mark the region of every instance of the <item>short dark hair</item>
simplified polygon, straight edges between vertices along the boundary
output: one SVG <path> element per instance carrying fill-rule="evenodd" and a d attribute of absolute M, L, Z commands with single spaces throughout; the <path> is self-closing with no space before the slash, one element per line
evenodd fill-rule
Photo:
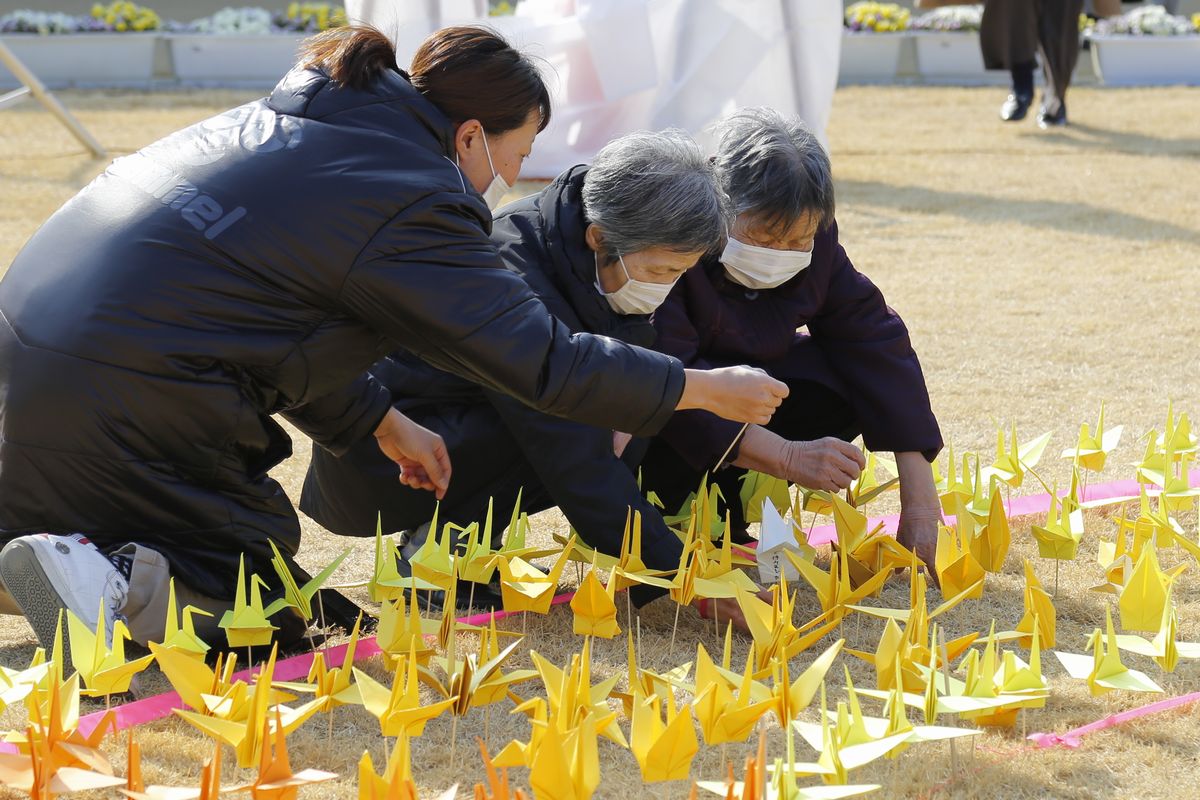
<path fill-rule="evenodd" d="M 524 126 L 533 112 L 539 113 L 539 133 L 549 124 L 551 113 L 550 95 L 541 74 L 532 60 L 507 42 L 498 32 L 484 26 L 455 26 L 439 30 L 425 40 L 414 55 L 409 73 L 413 86 L 437 106 L 457 125 L 469 119 L 479 119 L 486 131 L 501 134 Z"/>
<path fill-rule="evenodd" d="M 786 230 L 806 213 L 815 214 L 822 229 L 833 221 L 835 210 L 834 186 L 829 158 L 820 141 L 799 117 L 786 118 L 770 108 L 748 108 L 736 112 L 717 123 L 716 130 L 718 141 L 715 164 L 722 187 L 732 200 L 735 214 L 748 213 L 773 230 Z"/>
<path fill-rule="evenodd" d="M 498 32 L 482 26 L 453 26 L 436 31 L 423 42 L 414 56 L 408 76 L 413 86 L 457 125 L 469 119 L 479 119 L 486 131 L 499 135 L 523 126 L 535 111 L 539 116 L 539 132 L 549 124 L 551 113 L 550 94 L 533 60 L 510 45 Z M 301 47 L 300 65 L 323 69 L 333 81 L 348 87 L 362 90 L 384 70 L 399 71 L 394 46 L 382 32 L 366 24 L 337 27 L 307 39 Z"/>
<path fill-rule="evenodd" d="M 385 70 L 399 72 L 394 46 L 381 31 L 366 25 L 349 25 L 331 29 L 306 39 L 300 47 L 299 64 L 307 68 L 318 68 L 326 72 L 333 81 L 353 89 L 363 89 L 376 77 Z"/>

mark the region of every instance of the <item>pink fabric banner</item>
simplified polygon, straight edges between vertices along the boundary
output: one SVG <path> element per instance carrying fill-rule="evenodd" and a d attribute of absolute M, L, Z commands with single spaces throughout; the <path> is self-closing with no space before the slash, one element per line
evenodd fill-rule
<path fill-rule="evenodd" d="M 1080 746 L 1085 735 L 1119 725 L 1145 716 L 1170 710 L 1200 701 L 1200 691 L 1159 701 L 1134 709 L 1118 713 L 1061 734 L 1043 733 L 1032 733 L 1026 738 L 1041 748 L 1062 746 L 1074 749 Z"/>

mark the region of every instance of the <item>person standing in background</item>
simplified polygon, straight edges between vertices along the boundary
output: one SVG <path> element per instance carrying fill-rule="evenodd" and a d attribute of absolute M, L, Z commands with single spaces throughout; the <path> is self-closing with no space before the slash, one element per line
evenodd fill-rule
<path fill-rule="evenodd" d="M 1040 128 L 1067 125 L 1065 97 L 1080 50 L 1079 20 L 1084 0 L 987 0 L 984 7 L 980 36 L 983 59 L 987 69 L 1008 69 L 1012 76 L 1012 91 L 1001 107 L 1001 120 L 1012 122 L 1024 119 L 1033 101 L 1034 89 L 1034 73 L 1039 53 L 1045 80 L 1042 102 L 1036 119 Z"/>

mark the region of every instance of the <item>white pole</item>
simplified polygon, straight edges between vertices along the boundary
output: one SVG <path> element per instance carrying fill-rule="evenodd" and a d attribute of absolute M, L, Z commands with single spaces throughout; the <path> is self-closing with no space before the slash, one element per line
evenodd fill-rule
<path fill-rule="evenodd" d="M 46 88 L 41 82 L 12 52 L 4 42 L 0 40 L 0 60 L 41 104 L 62 122 L 65 127 L 97 158 L 105 158 L 107 154 L 102 146 Z M 25 94 L 19 90 L 4 96 L 5 101 L 10 102 Z"/>

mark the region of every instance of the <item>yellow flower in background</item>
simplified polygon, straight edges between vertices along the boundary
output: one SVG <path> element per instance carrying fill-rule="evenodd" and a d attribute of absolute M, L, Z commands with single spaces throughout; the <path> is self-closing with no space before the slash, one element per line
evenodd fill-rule
<path fill-rule="evenodd" d="M 1192 21 L 1193 27 L 1195 27 L 1199 33 L 1200 31 L 1200 13 L 1193 14 Z"/>
<path fill-rule="evenodd" d="M 101 20 L 110 28 L 117 32 L 133 31 L 138 32 L 153 31 L 161 27 L 161 20 L 157 13 L 152 10 L 124 0 L 118 0 L 108 5 L 98 4 L 93 5 L 91 15 L 94 19 Z"/>
<path fill-rule="evenodd" d="M 894 32 L 906 30 L 909 26 L 910 12 L 897 4 L 864 1 L 855 3 L 846 8 L 844 20 L 845 26 L 854 31 Z"/>

